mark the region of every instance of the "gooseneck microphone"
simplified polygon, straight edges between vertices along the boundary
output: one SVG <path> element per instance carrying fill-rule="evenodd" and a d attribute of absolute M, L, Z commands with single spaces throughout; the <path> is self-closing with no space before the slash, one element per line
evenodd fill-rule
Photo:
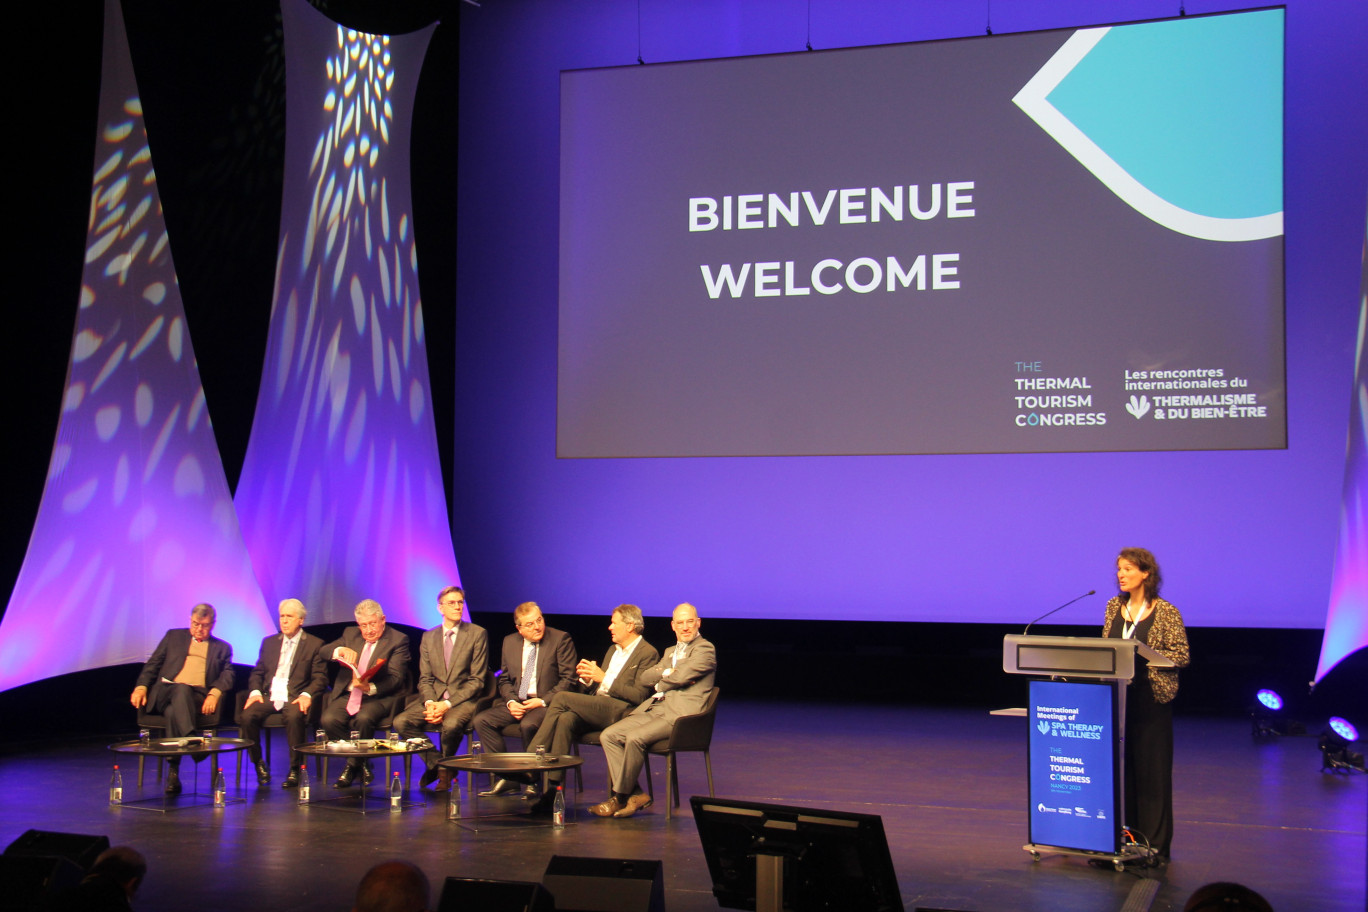
<path fill-rule="evenodd" d="M 1096 594 L 1096 590 L 1094 589 L 1070 600 L 1028 623 L 1022 635 L 1026 635 L 1034 624 L 1041 621 L 1068 606 L 1086 597 Z"/>

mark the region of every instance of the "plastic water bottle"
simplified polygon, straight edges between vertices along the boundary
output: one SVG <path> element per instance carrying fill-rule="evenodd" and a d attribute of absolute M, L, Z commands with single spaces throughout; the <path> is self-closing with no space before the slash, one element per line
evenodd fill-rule
<path fill-rule="evenodd" d="M 565 826 L 566 818 L 566 805 L 562 786 L 557 784 L 553 807 L 552 822 L 554 827 L 560 828 Z"/>
<path fill-rule="evenodd" d="M 301 764 L 300 769 L 298 792 L 298 801 L 301 805 L 309 803 L 310 787 L 310 782 L 308 768 L 307 764 Z"/>
<path fill-rule="evenodd" d="M 226 804 L 226 780 L 222 768 L 217 768 L 216 770 L 212 788 L 213 792 L 213 805 L 216 807 L 224 807 Z"/>
<path fill-rule="evenodd" d="M 116 806 L 121 804 L 122 800 L 122 780 L 119 766 L 115 763 L 110 781 L 109 796 L 109 802 L 111 806 Z"/>
<path fill-rule="evenodd" d="M 398 771 L 394 771 L 389 787 L 390 805 L 390 809 L 391 813 L 399 813 L 402 809 L 402 784 L 400 780 Z"/>

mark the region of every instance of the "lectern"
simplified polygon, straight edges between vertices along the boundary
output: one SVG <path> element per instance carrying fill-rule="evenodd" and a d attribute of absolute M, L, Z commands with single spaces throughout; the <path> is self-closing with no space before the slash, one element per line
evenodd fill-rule
<path fill-rule="evenodd" d="M 1173 667 L 1172 661 L 1139 641 L 1117 638 L 1037 636 L 1006 635 L 1003 647 L 1003 668 L 1006 673 L 1033 676 L 1029 683 L 1028 730 L 1028 813 L 1030 840 L 1023 848 L 1038 860 L 1043 852 L 1080 855 L 1109 860 L 1120 871 L 1127 858 L 1140 853 L 1124 841 L 1124 746 L 1126 687 L 1137 671 L 1136 655 L 1157 667 Z"/>

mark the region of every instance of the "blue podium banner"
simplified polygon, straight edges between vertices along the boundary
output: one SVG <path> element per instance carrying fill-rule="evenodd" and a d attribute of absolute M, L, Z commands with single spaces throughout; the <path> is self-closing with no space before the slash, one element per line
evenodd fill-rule
<path fill-rule="evenodd" d="M 1030 843 L 1109 853 L 1117 852 L 1121 825 L 1118 798 L 1116 711 L 1113 685 L 1106 683 L 1081 683 L 1034 680 L 1030 682 L 1029 793 Z"/>

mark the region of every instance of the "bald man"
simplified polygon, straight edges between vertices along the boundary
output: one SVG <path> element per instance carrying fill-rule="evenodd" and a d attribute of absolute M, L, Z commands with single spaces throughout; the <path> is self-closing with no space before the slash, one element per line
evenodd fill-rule
<path fill-rule="evenodd" d="M 248 680 L 249 693 L 244 706 L 241 730 L 242 738 L 256 742 L 248 751 L 261 787 L 270 783 L 270 769 L 263 760 L 259 741 L 261 726 L 270 715 L 277 712 L 283 715 L 287 740 L 290 750 L 290 771 L 282 784 L 283 788 L 296 788 L 299 783 L 299 767 L 304 760 L 295 751 L 305 740 L 309 712 L 314 700 L 319 698 L 327 689 L 327 668 L 322 639 L 302 630 L 308 612 L 300 600 L 291 598 L 279 603 L 279 633 L 263 639 L 257 661 Z"/>

